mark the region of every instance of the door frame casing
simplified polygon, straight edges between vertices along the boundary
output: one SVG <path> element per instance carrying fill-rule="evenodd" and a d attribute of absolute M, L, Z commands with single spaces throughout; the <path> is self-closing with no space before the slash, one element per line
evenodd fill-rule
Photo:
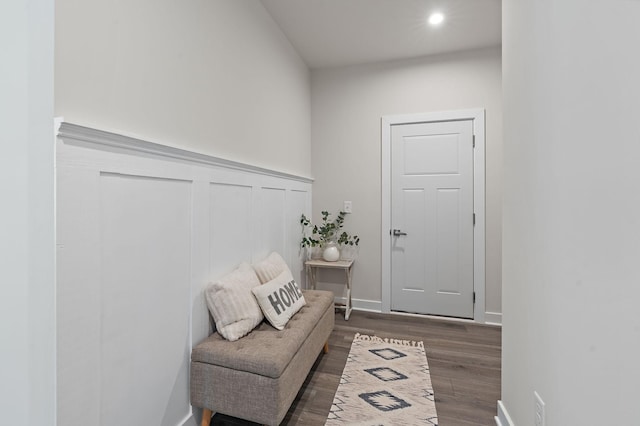
<path fill-rule="evenodd" d="M 473 151 L 473 199 L 475 218 L 476 219 L 473 234 L 473 248 L 474 264 L 473 269 L 475 300 L 473 318 L 475 322 L 484 323 L 485 318 L 485 112 L 484 108 L 383 116 L 381 120 L 381 181 L 381 285 L 382 313 L 391 313 L 391 240 L 390 231 L 392 227 L 391 218 L 391 129 L 393 125 L 450 121 L 472 120 L 475 147 Z"/>

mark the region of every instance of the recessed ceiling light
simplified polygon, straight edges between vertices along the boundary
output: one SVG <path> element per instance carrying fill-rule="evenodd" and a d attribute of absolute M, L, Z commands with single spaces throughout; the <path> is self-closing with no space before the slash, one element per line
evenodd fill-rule
<path fill-rule="evenodd" d="M 444 21 L 444 16 L 442 13 L 436 12 L 430 15 L 428 19 L 429 24 L 436 26 L 440 24 Z"/>

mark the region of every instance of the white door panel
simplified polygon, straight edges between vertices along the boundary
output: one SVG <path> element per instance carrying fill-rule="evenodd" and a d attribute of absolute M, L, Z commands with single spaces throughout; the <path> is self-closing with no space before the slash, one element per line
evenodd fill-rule
<path fill-rule="evenodd" d="M 395 125 L 391 126 L 391 192 L 392 196 L 391 221 L 393 228 L 406 235 L 392 236 L 391 245 L 392 310 L 469 318 L 473 317 L 473 124 L 471 120 L 418 123 Z"/>

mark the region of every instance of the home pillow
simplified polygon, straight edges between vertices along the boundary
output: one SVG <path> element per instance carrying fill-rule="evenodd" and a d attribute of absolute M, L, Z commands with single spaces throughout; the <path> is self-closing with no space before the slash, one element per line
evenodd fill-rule
<path fill-rule="evenodd" d="M 234 271 L 208 286 L 205 291 L 206 298 L 209 309 L 214 319 L 217 331 L 226 339 L 230 341 L 236 341 L 250 332 L 264 319 L 263 314 L 252 293 L 251 289 L 260 283 L 251 265 L 247 263 L 243 263 Z"/>
<path fill-rule="evenodd" d="M 288 271 L 291 275 L 291 272 L 288 266 L 282 257 L 276 252 L 272 252 L 268 257 L 254 265 L 254 269 L 261 283 L 264 284 L 278 277 L 283 271 Z"/>
<path fill-rule="evenodd" d="M 294 280 L 291 274 L 287 269 L 280 274 L 274 279 L 262 285 L 253 288 L 252 290 L 267 320 L 278 330 L 283 330 L 285 326 L 291 317 L 306 304 L 306 302 L 298 285 Z"/>

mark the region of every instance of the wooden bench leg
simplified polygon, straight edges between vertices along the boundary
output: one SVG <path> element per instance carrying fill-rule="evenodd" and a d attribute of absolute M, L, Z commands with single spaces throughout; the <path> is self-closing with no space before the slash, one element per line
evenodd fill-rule
<path fill-rule="evenodd" d="M 202 419 L 201 426 L 210 426 L 211 419 L 212 415 L 213 414 L 211 410 L 207 408 L 203 408 Z"/>
<path fill-rule="evenodd" d="M 327 340 L 324 345 L 323 351 L 326 355 L 329 351 L 329 345 Z"/>

